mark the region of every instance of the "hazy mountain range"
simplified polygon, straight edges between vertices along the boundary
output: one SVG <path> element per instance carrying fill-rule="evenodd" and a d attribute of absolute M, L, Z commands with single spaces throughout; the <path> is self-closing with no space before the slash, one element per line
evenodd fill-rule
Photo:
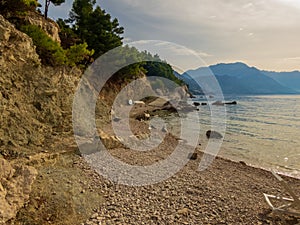
<path fill-rule="evenodd" d="M 277 72 L 260 70 L 254 67 L 250 67 L 243 63 L 238 62 L 236 63 L 231 63 L 227 64 L 223 63 L 206 67 L 201 67 L 197 69 L 187 71 L 182 74 L 175 73 L 176 76 L 188 84 L 190 91 L 195 94 L 200 94 L 204 92 L 207 94 L 214 94 L 217 86 L 219 84 L 224 94 L 295 94 L 300 93 L 300 71 L 286 72 Z M 215 78 L 218 82 L 214 82 Z"/>

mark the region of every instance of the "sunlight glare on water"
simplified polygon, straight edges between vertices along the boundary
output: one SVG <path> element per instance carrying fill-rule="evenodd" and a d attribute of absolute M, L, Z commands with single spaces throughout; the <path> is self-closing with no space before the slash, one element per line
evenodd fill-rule
<path fill-rule="evenodd" d="M 254 166 L 269 169 L 274 169 L 300 178 L 300 110 L 300 95 L 286 95 L 282 96 L 276 95 L 268 96 L 255 96 L 227 97 L 227 101 L 238 101 L 237 105 L 226 105 L 227 115 L 227 124 L 226 135 L 219 155 L 225 158 L 237 161 L 243 161 Z M 207 140 L 205 136 L 205 132 L 210 129 L 210 110 L 209 106 L 203 106 L 199 106 L 201 135 L 200 140 L 203 149 Z M 206 101 L 202 98 L 192 99 L 190 103 L 194 101 Z M 211 107 L 223 107 L 221 106 L 210 106 Z M 193 132 L 193 127 L 190 131 Z"/>

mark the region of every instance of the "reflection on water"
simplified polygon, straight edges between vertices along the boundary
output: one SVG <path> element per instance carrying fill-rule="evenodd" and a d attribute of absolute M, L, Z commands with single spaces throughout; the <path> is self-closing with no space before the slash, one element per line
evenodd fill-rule
<path fill-rule="evenodd" d="M 229 101 L 237 100 L 238 105 L 226 105 L 227 117 L 227 126 L 226 135 L 219 155 L 237 161 L 244 161 L 255 166 L 267 168 L 267 169 L 274 168 L 278 170 L 300 178 L 300 95 L 286 95 L 284 96 L 253 96 L 231 97 L 225 97 Z M 210 129 L 210 107 L 223 107 L 221 106 L 199 106 L 200 125 L 201 133 L 200 141 L 204 144 L 203 149 L 207 141 L 204 133 Z M 199 126 L 191 127 L 191 133 Z M 194 99 L 191 101 L 206 101 L 202 99 Z"/>

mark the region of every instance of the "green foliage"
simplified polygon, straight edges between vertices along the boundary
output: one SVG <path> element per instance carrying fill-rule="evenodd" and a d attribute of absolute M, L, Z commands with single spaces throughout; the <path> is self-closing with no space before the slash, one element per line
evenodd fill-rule
<path fill-rule="evenodd" d="M 82 43 L 82 41 L 76 33 L 75 35 L 75 33 L 66 22 L 66 21 L 62 19 L 58 19 L 57 22 L 60 28 L 59 34 L 61 42 L 61 46 L 65 49 L 69 48 L 74 45 L 77 44 Z"/>
<path fill-rule="evenodd" d="M 88 64 L 91 57 L 94 53 L 94 52 L 92 49 L 91 51 L 87 49 L 88 45 L 85 43 L 81 44 L 76 44 L 72 46 L 68 49 L 66 50 L 67 64 L 71 66 L 82 65 L 86 65 Z"/>
<path fill-rule="evenodd" d="M 146 62 L 143 68 L 147 71 L 146 74 L 148 76 L 154 76 L 163 77 L 172 81 L 179 85 L 183 85 L 183 81 L 180 80 L 174 75 L 172 67 L 166 62 L 164 62 L 160 60 L 155 60 Z"/>
<path fill-rule="evenodd" d="M 33 42 L 37 49 L 37 53 L 38 53 L 41 59 L 43 64 L 51 65 L 55 66 L 56 65 L 62 65 L 66 63 L 66 58 L 65 53 L 61 46 L 56 42 L 51 39 L 42 29 L 34 25 L 25 25 L 21 27 L 21 31 L 22 31 L 32 38 Z"/>
<path fill-rule="evenodd" d="M 109 68 L 116 68 L 125 67 L 116 72 L 112 78 L 115 81 L 126 82 L 136 78 L 144 73 L 148 76 L 157 76 L 169 79 L 180 85 L 184 84 L 174 76 L 172 67 L 160 59 L 158 55 L 151 55 L 148 51 L 140 52 L 135 47 L 122 46 L 122 35 L 125 29 L 120 26 L 118 20 L 114 19 L 99 6 L 95 6 L 97 0 L 74 0 L 72 9 L 68 20 L 59 19 L 57 22 L 60 28 L 60 34 L 61 44 L 54 41 L 39 27 L 32 25 L 23 25 L 19 29 L 29 35 L 32 39 L 43 64 L 55 66 L 61 65 L 85 67 L 93 61 L 92 57 L 95 59 L 107 52 L 120 46 L 117 59 L 106 59 Z M 0 0 L 0 14 L 5 12 L 11 15 L 16 15 L 13 13 L 25 13 L 30 10 L 35 10 L 38 5 L 37 0 Z M 59 5 L 65 2 L 65 0 L 45 0 L 45 16 L 47 19 L 48 8 L 50 4 Z M 158 88 L 163 88 L 162 80 L 154 81 L 154 86 Z"/>
<path fill-rule="evenodd" d="M 37 52 L 41 59 L 43 64 L 47 65 L 56 66 L 63 65 L 74 66 L 78 65 L 79 67 L 83 67 L 87 65 L 90 61 L 90 57 L 93 55 L 94 51 L 87 49 L 88 45 L 85 43 L 80 44 L 76 44 L 65 50 L 61 47 L 59 43 L 54 41 L 49 37 L 47 35 L 42 29 L 34 25 L 26 25 L 21 27 L 21 30 L 32 38 L 33 42 L 37 49 Z"/>
<path fill-rule="evenodd" d="M 35 10 L 38 5 L 39 5 L 37 1 L 38 0 L 0 0 L 0 14 L 7 18 L 14 16 L 18 14 L 25 14 L 26 12 Z"/>
<path fill-rule="evenodd" d="M 38 5 L 38 4 L 37 0 L 22 0 L 22 1 L 26 6 L 31 7 L 37 7 Z"/>
<path fill-rule="evenodd" d="M 69 22 L 74 24 L 73 29 L 76 34 L 83 40 L 81 41 L 87 42 L 90 50 L 94 49 L 95 52 L 94 57 L 96 58 L 100 56 L 104 53 L 112 49 L 122 45 L 122 37 L 119 36 L 124 32 L 123 27 L 120 27 L 117 19 L 112 19 L 109 13 L 108 14 L 97 5 L 94 9 L 95 0 L 75 0 L 72 9 L 70 13 L 70 17 Z"/>
<path fill-rule="evenodd" d="M 87 20 L 90 15 L 93 11 L 93 7 L 96 2 L 96 0 L 75 0 L 73 3 L 72 8 L 70 12 L 70 21 L 72 22 L 76 22 L 75 26 L 77 27 L 77 28 L 85 25 L 88 23 Z"/>
<path fill-rule="evenodd" d="M 113 51 L 117 51 L 113 59 L 105 59 L 106 64 L 111 68 L 115 67 L 117 68 L 121 67 L 126 64 L 131 64 L 123 68 L 116 73 L 114 75 L 112 80 L 114 81 L 118 80 L 129 81 L 139 76 L 143 72 L 148 76 L 153 76 L 162 77 L 170 80 L 174 82 L 180 86 L 184 83 L 176 77 L 173 73 L 172 67 L 164 61 L 162 61 L 158 55 L 151 55 L 148 51 L 139 52 L 136 48 L 127 46 L 120 47 Z M 157 88 L 164 88 L 164 83 L 159 79 L 152 84 Z"/>

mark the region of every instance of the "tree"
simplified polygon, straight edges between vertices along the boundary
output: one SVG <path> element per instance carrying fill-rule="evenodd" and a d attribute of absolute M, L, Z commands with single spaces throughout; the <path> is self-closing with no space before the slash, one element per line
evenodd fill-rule
<path fill-rule="evenodd" d="M 74 45 L 82 43 L 82 41 L 78 35 L 76 34 L 75 33 L 73 29 L 66 23 L 68 22 L 60 18 L 56 21 L 59 26 L 60 30 L 59 32 L 59 36 L 61 41 L 61 46 L 65 49 L 69 48 Z"/>
<path fill-rule="evenodd" d="M 117 19 L 112 19 L 110 15 L 103 10 L 97 5 L 94 9 L 95 0 L 75 0 L 71 9 L 69 23 L 74 24 L 73 28 L 75 33 L 85 42 L 87 43 L 90 49 L 94 49 L 95 51 L 94 57 L 98 57 L 104 53 L 118 46 L 122 45 L 122 39 L 123 39 L 120 35 L 124 33 L 124 28 L 120 27 L 119 23 Z"/>
<path fill-rule="evenodd" d="M 45 9 L 44 16 L 46 20 L 48 16 L 48 12 L 50 3 L 52 3 L 56 6 L 60 5 L 66 1 L 64 0 L 45 0 Z"/>
<path fill-rule="evenodd" d="M 9 17 L 14 16 L 15 16 L 19 13 L 26 13 L 26 12 L 35 10 L 35 8 L 40 4 L 36 1 L 38 0 L 0 0 L 0 14 L 9 19 Z"/>
<path fill-rule="evenodd" d="M 70 16 L 69 22 L 74 23 L 75 21 L 75 27 L 81 27 L 87 24 L 87 20 L 90 15 L 93 11 L 93 7 L 96 2 L 96 0 L 75 0 L 73 3 L 71 11 L 69 14 Z"/>

